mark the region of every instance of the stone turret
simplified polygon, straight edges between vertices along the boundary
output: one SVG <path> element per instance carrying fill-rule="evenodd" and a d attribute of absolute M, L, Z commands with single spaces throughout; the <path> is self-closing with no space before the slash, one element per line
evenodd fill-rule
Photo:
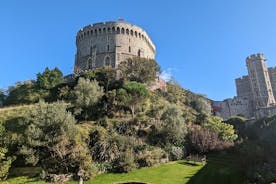
<path fill-rule="evenodd" d="M 249 79 L 253 97 L 254 103 L 256 106 L 256 108 L 260 108 L 267 107 L 271 106 L 275 104 L 275 101 L 270 80 L 268 70 L 266 66 L 266 60 L 264 55 L 262 54 L 253 54 L 246 58 L 246 64 L 247 66 Z"/>

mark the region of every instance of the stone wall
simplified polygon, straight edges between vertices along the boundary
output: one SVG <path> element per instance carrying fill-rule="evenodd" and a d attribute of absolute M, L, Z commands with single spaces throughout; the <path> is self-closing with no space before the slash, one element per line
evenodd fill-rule
<path fill-rule="evenodd" d="M 248 71 L 248 74 L 254 102 L 257 108 L 268 107 L 275 104 L 275 101 L 274 96 L 272 91 L 271 82 L 269 77 L 268 70 L 266 66 L 265 57 L 263 54 L 253 54 L 246 58 L 246 63 Z"/>
<path fill-rule="evenodd" d="M 243 76 L 240 78 L 235 79 L 236 88 L 237 96 L 240 97 L 252 97 L 251 91 L 249 78 L 247 74 L 246 76 Z"/>
<path fill-rule="evenodd" d="M 215 101 L 212 103 L 212 107 L 214 114 L 214 115 L 222 117 L 223 119 L 227 119 L 232 116 L 241 115 L 247 118 L 252 118 L 253 115 L 251 111 L 251 104 L 249 99 L 245 97 L 236 97 L 232 98 L 226 99 L 223 101 Z"/>
<path fill-rule="evenodd" d="M 258 119 L 266 117 L 270 117 L 276 115 L 276 106 L 272 106 L 270 107 L 260 108 L 256 109 L 255 114 L 255 118 Z"/>
<path fill-rule="evenodd" d="M 145 31 L 139 27 L 122 21 L 115 21 L 113 22 L 106 22 L 89 25 L 83 28 L 77 33 L 76 40 L 77 52 L 75 58 L 75 73 L 82 71 L 101 67 L 106 66 L 111 66 L 114 68 L 116 68 L 120 62 L 128 58 L 137 57 L 142 57 L 152 59 L 154 59 L 155 55 L 155 47 L 153 43 Z"/>
<path fill-rule="evenodd" d="M 273 93 L 274 99 L 276 96 L 276 67 L 269 67 L 268 70 L 269 75 L 271 83 Z"/>

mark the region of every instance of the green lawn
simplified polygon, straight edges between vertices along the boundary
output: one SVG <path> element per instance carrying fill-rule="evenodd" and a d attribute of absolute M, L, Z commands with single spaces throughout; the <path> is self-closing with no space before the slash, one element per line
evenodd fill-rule
<path fill-rule="evenodd" d="M 118 174 L 111 173 L 98 175 L 92 180 L 84 182 L 86 184 L 113 184 L 117 182 L 136 181 L 147 182 L 151 184 L 214 184 L 240 184 L 245 183 L 243 177 L 236 168 L 235 158 L 233 156 L 221 155 L 217 155 L 215 156 L 209 156 L 207 164 L 203 165 L 199 163 L 200 164 L 195 164 L 192 162 L 188 162 L 182 161 L 172 162 L 155 167 L 138 169 L 128 173 Z M 24 177 L 19 177 L 15 178 L 11 178 L 5 182 L 0 182 L 0 184 L 19 184 L 23 183 L 38 184 L 45 184 L 44 182 L 38 181 Z M 68 182 L 71 184 L 76 184 L 79 182 Z"/>
<path fill-rule="evenodd" d="M 25 183 L 32 184 L 50 184 L 42 181 L 39 181 L 35 178 L 29 178 L 25 176 L 22 176 L 20 177 L 11 178 L 5 181 L 1 182 L 0 183 L 1 184 L 27 184 Z"/>
<path fill-rule="evenodd" d="M 153 184 L 180 184 L 187 183 L 190 177 L 191 177 L 199 171 L 203 166 L 202 164 L 196 165 L 184 164 L 183 160 L 178 162 L 173 162 L 159 166 L 150 168 L 144 168 L 133 171 L 129 173 L 121 174 L 113 174 L 115 173 L 103 174 L 98 176 L 91 181 L 85 183 L 90 184 L 112 184 L 116 182 L 131 181 L 138 181 L 147 182 Z"/>

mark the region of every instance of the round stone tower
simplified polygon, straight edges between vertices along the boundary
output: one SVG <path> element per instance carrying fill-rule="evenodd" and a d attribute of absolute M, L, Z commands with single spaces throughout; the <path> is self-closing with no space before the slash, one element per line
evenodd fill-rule
<path fill-rule="evenodd" d="M 127 23 L 122 20 L 112 21 L 92 24 L 84 27 L 77 33 L 76 40 L 77 52 L 75 56 L 75 63 L 74 72 L 77 73 L 87 70 L 93 69 L 105 66 L 110 66 L 116 69 L 120 62 L 125 60 L 129 58 L 137 57 L 141 57 L 145 58 L 154 59 L 155 55 L 155 47 L 153 43 L 145 31 L 138 26 Z"/>

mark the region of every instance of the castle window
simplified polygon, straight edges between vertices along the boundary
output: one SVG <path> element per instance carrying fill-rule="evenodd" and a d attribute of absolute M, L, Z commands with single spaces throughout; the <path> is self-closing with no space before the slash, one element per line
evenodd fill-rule
<path fill-rule="evenodd" d="M 137 38 L 137 31 L 135 31 L 135 35 Z"/>
<path fill-rule="evenodd" d="M 99 34 L 101 34 L 101 28 L 99 28 Z"/>
<path fill-rule="evenodd" d="M 139 38 L 141 38 L 141 33 L 137 34 L 139 35 Z"/>
<path fill-rule="evenodd" d="M 131 53 L 131 47 L 129 45 L 129 53 Z"/>
<path fill-rule="evenodd" d="M 123 34 L 125 33 L 125 29 L 123 27 L 121 30 L 122 35 Z"/>
<path fill-rule="evenodd" d="M 133 36 L 133 30 L 131 30 L 131 36 Z"/>
<path fill-rule="evenodd" d="M 142 33 L 142 39 L 144 39 L 144 35 Z"/>
<path fill-rule="evenodd" d="M 129 29 L 126 29 L 126 34 L 129 34 Z"/>
<path fill-rule="evenodd" d="M 117 27 L 117 32 L 115 33 L 120 34 L 120 29 L 121 28 Z"/>
<path fill-rule="evenodd" d="M 92 69 L 92 59 L 90 57 L 88 60 L 88 69 Z"/>
<path fill-rule="evenodd" d="M 111 57 L 107 56 L 104 61 L 105 66 L 111 66 L 110 58 Z"/>
<path fill-rule="evenodd" d="M 137 54 L 139 58 L 141 55 L 141 50 L 139 49 Z"/>
<path fill-rule="evenodd" d="M 107 45 L 107 51 L 109 51 L 109 45 Z"/>
<path fill-rule="evenodd" d="M 115 33 L 115 27 L 112 27 L 112 33 Z"/>
<path fill-rule="evenodd" d="M 93 30 L 92 31 L 91 29 L 90 34 L 93 35 Z"/>
<path fill-rule="evenodd" d="M 106 28 L 103 28 L 103 33 L 106 33 Z"/>
<path fill-rule="evenodd" d="M 108 30 L 108 33 L 110 33 L 111 29 L 109 26 L 107 30 Z"/>

